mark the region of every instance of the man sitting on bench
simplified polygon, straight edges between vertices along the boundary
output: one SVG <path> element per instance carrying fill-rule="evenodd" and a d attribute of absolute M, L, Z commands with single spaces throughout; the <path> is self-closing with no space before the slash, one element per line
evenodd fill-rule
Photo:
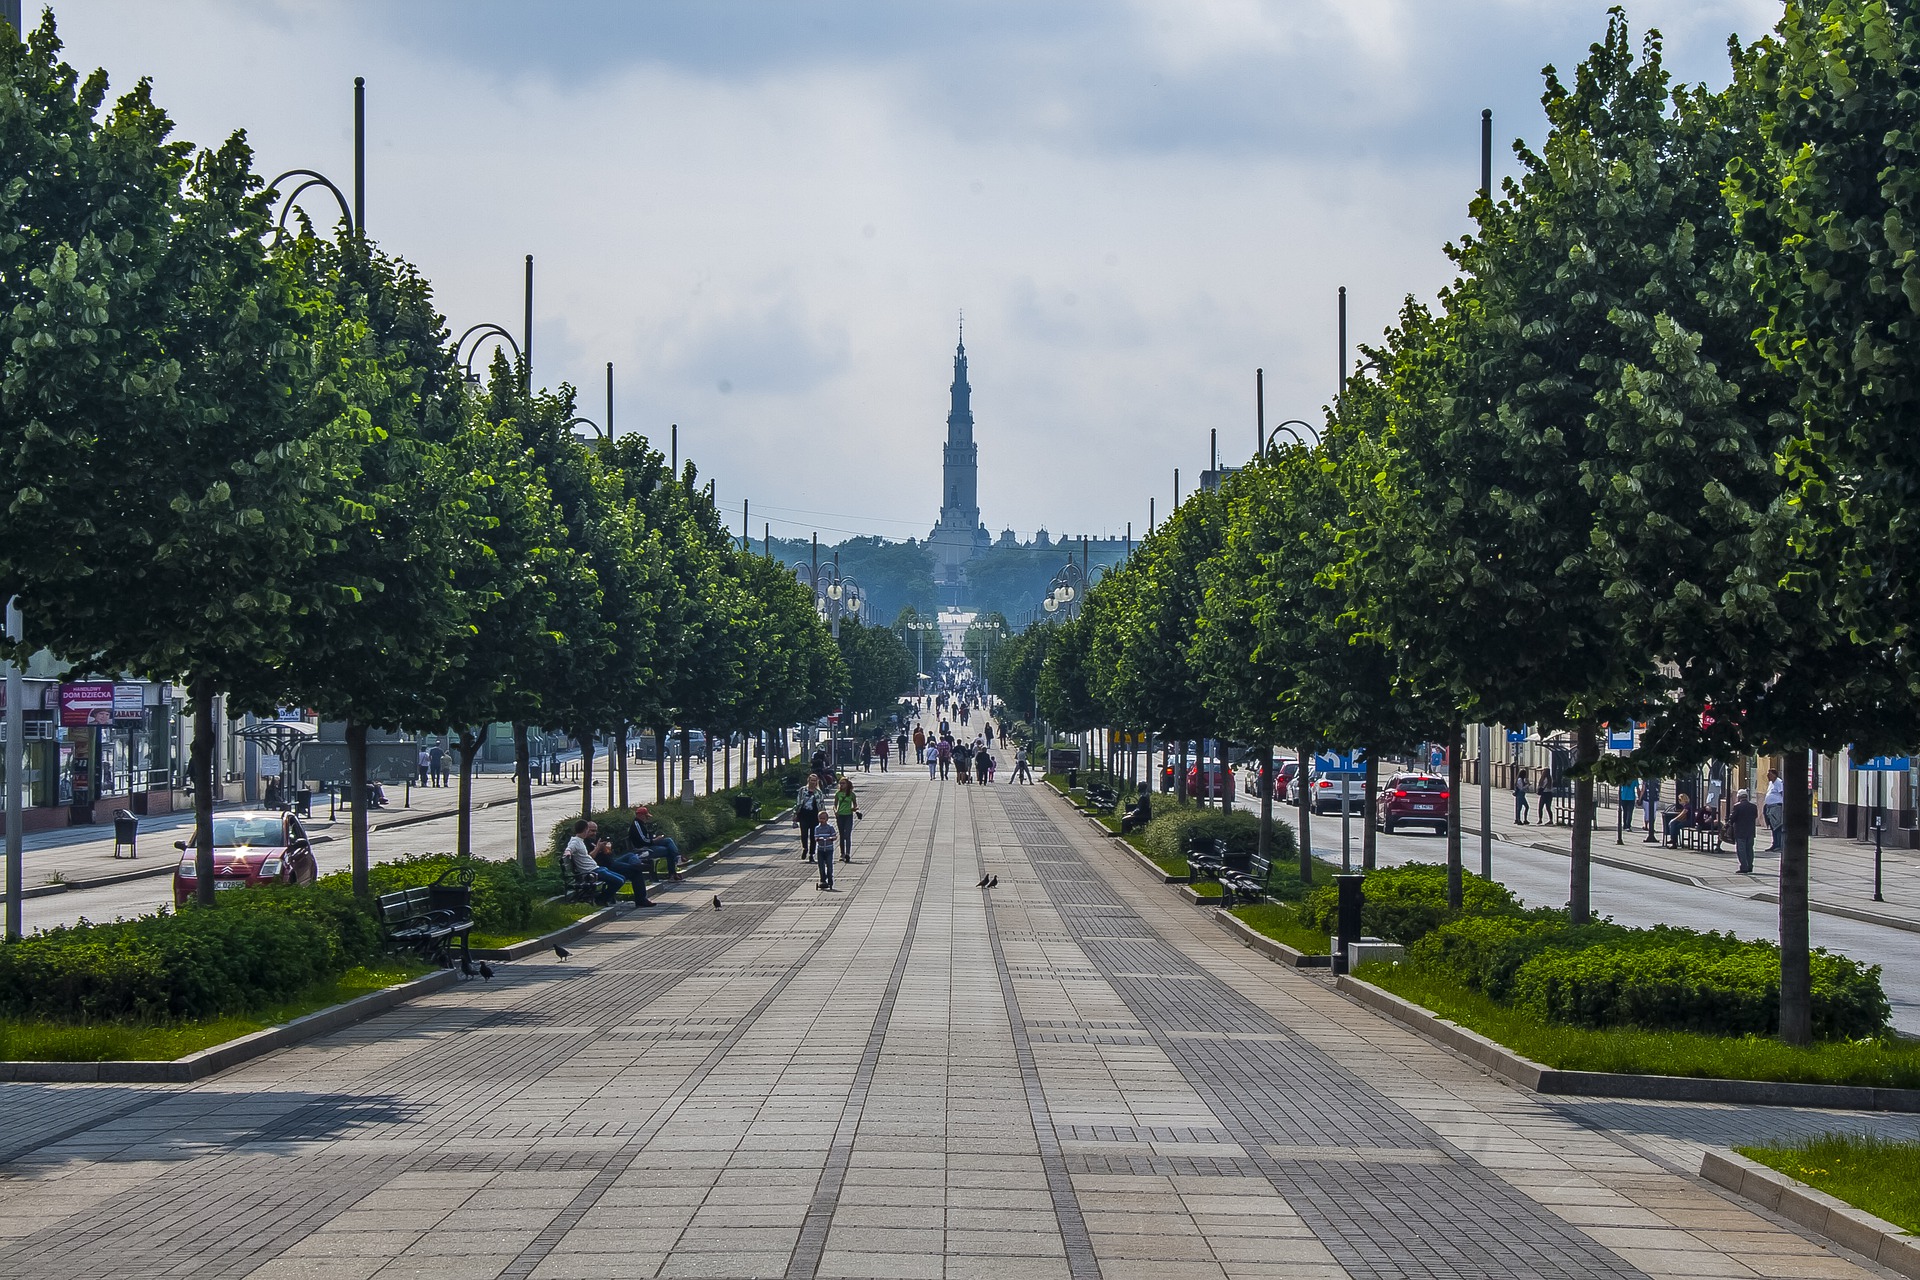
<path fill-rule="evenodd" d="M 1122 813 L 1120 829 L 1124 836 L 1134 830 L 1142 828 L 1151 820 L 1150 789 L 1146 782 L 1139 785 L 1136 801 Z"/>
<path fill-rule="evenodd" d="M 680 881 L 679 864 L 680 852 L 674 839 L 650 827 L 651 813 L 646 805 L 635 807 L 633 821 L 627 834 L 627 842 L 630 850 L 640 853 L 648 858 L 663 857 L 667 859 L 669 877 L 674 881 Z"/>
<path fill-rule="evenodd" d="M 600 887 L 595 900 L 601 906 L 611 905 L 614 897 L 626 881 L 624 876 L 600 863 L 594 852 L 596 845 L 605 846 L 606 842 L 598 840 L 597 825 L 588 820 L 582 819 L 575 822 L 572 835 L 563 855 L 573 875 L 585 884 L 597 883 Z"/>

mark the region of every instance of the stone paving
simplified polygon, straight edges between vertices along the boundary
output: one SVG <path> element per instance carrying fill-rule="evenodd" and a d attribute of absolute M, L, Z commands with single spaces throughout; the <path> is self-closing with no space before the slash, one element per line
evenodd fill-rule
<path fill-rule="evenodd" d="M 1108 847 L 1055 797 L 1021 787 L 964 787 L 878 774 L 859 778 L 866 812 L 835 893 L 821 892 L 783 827 L 666 896 L 666 909 L 624 915 L 558 959 L 547 955 L 190 1087 L 0 1085 L 0 1277 L 252 1276 L 290 1280 L 492 1277 L 574 1280 L 613 1276 L 1070 1278 L 1879 1276 L 1691 1177 L 1702 1145 L 1842 1127 L 1915 1134 L 1915 1118 L 1540 1098 L 1507 1086 L 1301 974 L 1246 951 Z"/>

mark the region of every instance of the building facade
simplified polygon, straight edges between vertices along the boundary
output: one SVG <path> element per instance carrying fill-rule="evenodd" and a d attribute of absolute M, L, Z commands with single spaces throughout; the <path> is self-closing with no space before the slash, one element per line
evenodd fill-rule
<path fill-rule="evenodd" d="M 967 361 L 963 334 L 956 350 L 946 444 L 943 451 L 942 498 L 938 522 L 928 537 L 934 556 L 933 574 L 944 604 L 957 605 L 963 602 L 967 560 L 991 545 L 991 537 L 980 519 L 978 500 L 978 449 L 974 440 Z"/>

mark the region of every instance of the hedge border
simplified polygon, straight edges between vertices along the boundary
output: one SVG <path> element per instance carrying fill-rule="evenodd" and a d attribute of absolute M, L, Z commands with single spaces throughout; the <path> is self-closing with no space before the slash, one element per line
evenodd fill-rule
<path fill-rule="evenodd" d="M 1920 1089 L 1912 1089 L 1561 1070 L 1527 1059 L 1502 1045 L 1381 988 L 1346 974 L 1335 977 L 1335 988 L 1362 1006 L 1388 1017 L 1465 1058 L 1494 1075 L 1538 1093 L 1558 1095 L 1916 1113 L 1920 1111 Z"/>
<path fill-rule="evenodd" d="M 1699 1176 L 1840 1246 L 1905 1276 L 1920 1278 L 1920 1240 L 1890 1222 L 1730 1150 L 1704 1151 Z"/>

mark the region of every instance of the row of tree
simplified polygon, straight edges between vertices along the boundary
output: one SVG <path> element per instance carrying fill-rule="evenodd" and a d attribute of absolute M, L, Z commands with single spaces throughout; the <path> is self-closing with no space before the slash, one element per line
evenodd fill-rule
<path fill-rule="evenodd" d="M 584 805 L 590 809 L 595 736 L 624 744 L 628 726 L 700 728 L 712 736 L 797 723 L 838 706 L 849 672 L 807 589 L 780 565 L 737 548 L 688 464 L 678 476 L 641 436 L 588 444 L 574 436 L 574 389 L 533 390 L 528 369 L 497 355 L 484 386 L 464 378 L 423 275 L 347 229 L 330 239 L 279 231 L 243 135 L 207 151 L 176 142 L 145 81 L 105 110 L 107 81 L 64 64 L 50 14 L 25 43 L 0 32 L 0 189 L 11 212 L 0 241 L 1 422 L 0 595 L 18 595 L 27 624 L 19 655 L 43 647 L 81 668 L 182 681 L 195 718 L 191 756 L 202 898 L 212 895 L 213 700 L 262 712 L 289 701 L 350 726 L 354 887 L 366 887 L 366 738 L 369 725 L 450 732 L 461 760 L 461 850 L 468 848 L 467 796 L 482 725 L 512 723 L 520 769 L 519 856 L 533 859 L 527 727 L 562 729 L 586 746 Z"/>
<path fill-rule="evenodd" d="M 1810 751 L 1895 751 L 1913 744 L 1920 679 L 1913 629 L 1920 616 L 1920 452 L 1914 427 L 1920 384 L 1920 138 L 1910 107 L 1920 83 L 1920 7 L 1907 0 L 1793 0 L 1772 36 L 1732 50 L 1732 83 L 1722 91 L 1669 84 L 1657 34 L 1636 50 L 1618 10 L 1569 83 L 1546 71 L 1547 140 L 1538 151 L 1516 145 L 1521 175 L 1473 205 L 1478 231 L 1448 249 L 1459 275 L 1431 307 L 1411 302 L 1331 408 L 1317 445 L 1274 448 L 1215 492 L 1194 495 L 1046 641 L 1039 674 L 1009 645 L 998 684 L 1012 698 L 1029 688 L 1055 724 L 1147 727 L 1181 740 L 1213 734 L 1256 746 L 1405 748 L 1419 741 L 1452 741 L 1451 892 L 1459 894 L 1460 735 L 1464 724 L 1538 724 L 1570 732 L 1577 751 L 1571 913 L 1586 920 L 1595 776 L 1655 775 L 1706 759 L 1778 754 L 1784 761 L 1786 835 L 1780 875 L 1782 1037 L 1810 1039 L 1807 901 Z M 1632 718 L 1644 727 L 1631 758 L 1601 758 L 1600 729 Z"/>

